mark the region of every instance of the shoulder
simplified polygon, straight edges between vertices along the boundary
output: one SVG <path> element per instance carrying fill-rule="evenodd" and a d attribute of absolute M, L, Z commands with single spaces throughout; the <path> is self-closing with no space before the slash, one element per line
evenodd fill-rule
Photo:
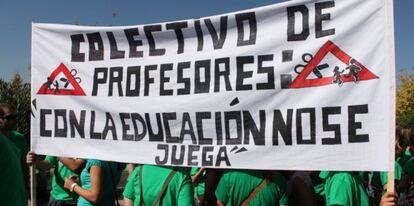
<path fill-rule="evenodd" d="M 131 187 L 136 183 L 139 178 L 139 172 L 141 168 L 142 167 L 137 166 L 130 175 L 127 180 L 128 183 L 127 184 Z"/>
<path fill-rule="evenodd" d="M 340 182 L 348 182 L 352 181 L 355 177 L 354 176 L 351 172 L 335 172 L 331 177 L 331 181 Z"/>
<path fill-rule="evenodd" d="M 226 178 L 224 177 L 230 178 L 228 177 L 235 178 L 239 178 L 248 177 L 252 175 L 258 174 L 261 173 L 256 170 L 247 170 L 231 169 L 227 169 L 222 172 L 222 177 Z"/>
<path fill-rule="evenodd" d="M 343 191 L 347 191 L 354 187 L 351 186 L 358 183 L 357 182 L 357 177 L 350 172 L 335 172 L 329 177 L 328 178 L 326 184 L 327 184 L 327 188 L 326 189 L 328 193 L 331 192 L 335 193 L 336 192 Z"/>
<path fill-rule="evenodd" d="M 130 178 L 132 178 L 138 176 L 139 172 L 141 168 L 141 166 L 137 165 L 139 166 L 136 166 L 130 176 Z"/>

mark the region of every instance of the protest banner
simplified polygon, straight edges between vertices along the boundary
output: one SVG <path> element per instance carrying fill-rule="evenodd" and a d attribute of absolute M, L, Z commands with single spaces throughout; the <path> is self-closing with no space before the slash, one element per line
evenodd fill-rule
<path fill-rule="evenodd" d="M 395 116 L 394 105 L 395 85 L 392 49 L 390 38 L 392 18 L 388 10 L 390 6 L 385 0 L 303 1 L 286 2 L 263 7 L 203 18 L 145 25 L 105 27 L 48 24 L 34 23 L 32 27 L 32 120 L 31 124 L 32 148 L 36 153 L 147 164 L 231 168 L 312 170 L 369 170 L 388 171 L 391 162 Z"/>

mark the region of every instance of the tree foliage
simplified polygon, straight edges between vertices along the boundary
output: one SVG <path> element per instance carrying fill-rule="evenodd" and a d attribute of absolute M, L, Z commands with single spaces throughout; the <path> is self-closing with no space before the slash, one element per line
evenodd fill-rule
<path fill-rule="evenodd" d="M 10 82 L 0 79 L 0 103 L 7 103 L 13 106 L 16 110 L 18 117 L 18 121 L 17 130 L 28 136 L 30 132 L 30 120 L 31 110 L 30 103 L 31 99 L 30 92 L 30 83 L 23 83 L 21 76 L 18 74 L 16 74 Z"/>
<path fill-rule="evenodd" d="M 399 78 L 400 78 L 401 84 L 397 86 L 396 101 L 396 105 L 397 123 L 402 126 L 405 127 L 414 127 L 414 71 L 413 73 L 412 71 L 410 75 L 406 70 L 403 70 Z M 413 69 L 411 70 L 414 70 L 414 66 Z"/>

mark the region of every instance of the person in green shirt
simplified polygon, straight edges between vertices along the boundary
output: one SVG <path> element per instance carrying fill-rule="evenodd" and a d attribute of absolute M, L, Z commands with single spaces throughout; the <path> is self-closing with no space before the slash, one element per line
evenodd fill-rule
<path fill-rule="evenodd" d="M 28 195 L 25 186 L 24 181 L 23 174 L 20 162 L 19 150 L 17 148 L 4 134 L 0 130 L 0 164 L 4 166 L 0 169 L 0 201 L 1 205 L 8 206 L 27 206 L 28 200 Z M 0 121 L 0 128 L 4 126 L 3 121 Z M 1 111 L 0 116 L 4 115 Z"/>
<path fill-rule="evenodd" d="M 78 183 L 77 179 L 71 178 L 67 178 L 64 184 L 65 188 L 78 194 L 79 196 L 77 204 L 79 206 L 115 206 L 115 200 L 117 202 L 116 187 L 119 182 L 121 175 L 122 171 L 125 167 L 125 164 L 118 163 L 114 162 L 104 161 L 92 159 L 87 159 L 85 168 L 82 171 L 80 177 L 80 186 Z"/>
<path fill-rule="evenodd" d="M 249 205 L 288 205 L 288 198 L 286 192 L 286 181 L 282 175 L 278 172 L 272 172 L 268 171 L 266 172 L 258 170 L 225 170 L 223 173 L 216 189 L 217 205 L 221 206 L 225 205 L 229 206 L 234 205 L 242 205 L 243 203 Z M 254 194 L 255 189 L 257 192 Z M 246 200 L 250 198 L 250 201 Z"/>
<path fill-rule="evenodd" d="M 165 205 L 169 206 L 182 205 L 189 206 L 194 205 L 193 196 L 193 190 L 190 175 L 186 168 L 180 168 L 149 165 L 141 165 L 136 167 L 126 185 L 123 193 L 124 197 L 124 205 L 127 206 L 153 205 L 154 201 L 158 205 Z M 163 187 L 166 189 L 162 192 Z"/>
<path fill-rule="evenodd" d="M 412 155 L 411 158 L 407 161 L 403 167 L 403 174 L 397 188 L 398 192 L 403 193 L 403 192 L 407 192 L 410 187 L 412 180 L 413 182 L 414 176 L 414 158 Z M 410 141 L 410 146 L 413 147 L 414 143 L 414 130 L 412 127 L 411 129 L 407 129 L 406 135 Z"/>
<path fill-rule="evenodd" d="M 77 204 L 77 200 L 78 196 L 76 193 L 70 191 L 64 187 L 64 183 L 65 179 L 74 175 L 80 172 L 84 166 L 85 161 L 81 159 L 76 159 L 61 157 L 48 156 L 43 160 L 40 159 L 31 151 L 27 154 L 26 161 L 29 165 L 35 162 L 37 169 L 44 171 L 54 168 L 54 172 L 52 178 L 50 197 L 48 204 L 48 206 L 72 206 Z"/>
<path fill-rule="evenodd" d="M 0 104 L 0 109 L 4 115 L 1 117 L 3 122 L 3 126 L 1 129 L 3 134 L 18 148 L 19 154 L 19 159 L 22 169 L 25 186 L 27 190 L 29 189 L 28 184 L 29 186 L 29 177 L 28 168 L 25 162 L 25 157 L 29 150 L 29 147 L 27 139 L 20 133 L 16 131 L 17 127 L 17 117 L 15 109 L 9 104 Z"/>
<path fill-rule="evenodd" d="M 323 179 L 324 183 L 325 198 L 327 206 L 362 206 L 369 205 L 369 199 L 362 180 L 360 176 L 357 172 L 334 172 L 322 171 L 320 174 L 321 179 Z"/>

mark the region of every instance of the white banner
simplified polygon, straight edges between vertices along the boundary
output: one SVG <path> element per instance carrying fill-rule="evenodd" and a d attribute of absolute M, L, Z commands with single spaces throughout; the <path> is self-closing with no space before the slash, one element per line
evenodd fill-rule
<path fill-rule="evenodd" d="M 161 165 L 196 166 L 228 168 L 284 169 L 301 170 L 388 170 L 392 129 L 394 114 L 392 102 L 394 83 L 388 35 L 394 31 L 385 23 L 392 17 L 387 14 L 387 3 L 383 0 L 343 0 L 321 1 L 294 1 L 220 15 L 173 22 L 134 26 L 98 27 L 34 23 L 32 27 L 32 120 L 31 124 L 32 148 L 36 153 L 53 155 Z"/>

